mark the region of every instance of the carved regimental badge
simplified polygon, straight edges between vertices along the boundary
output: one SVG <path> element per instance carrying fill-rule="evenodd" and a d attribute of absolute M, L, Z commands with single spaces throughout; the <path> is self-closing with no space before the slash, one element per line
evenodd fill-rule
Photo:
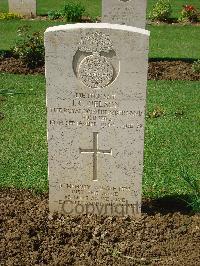
<path fill-rule="evenodd" d="M 84 36 L 81 40 L 79 44 L 78 49 L 74 58 L 73 67 L 74 65 L 74 71 L 77 77 L 86 87 L 94 89 L 102 88 L 106 87 L 112 83 L 116 78 L 118 74 L 119 70 L 119 61 L 116 56 L 113 46 L 112 42 L 109 36 L 104 34 L 100 32 L 92 32 L 94 33 L 89 33 Z"/>

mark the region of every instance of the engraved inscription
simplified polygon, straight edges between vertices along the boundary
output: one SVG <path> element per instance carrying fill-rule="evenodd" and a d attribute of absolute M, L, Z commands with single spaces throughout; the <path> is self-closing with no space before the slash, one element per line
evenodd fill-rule
<path fill-rule="evenodd" d="M 108 154 L 112 155 L 112 149 L 106 150 L 102 150 L 98 148 L 98 132 L 93 132 L 93 149 L 85 149 L 79 148 L 80 153 L 92 153 L 93 155 L 93 181 L 97 181 L 98 180 L 97 175 L 98 177 L 97 171 L 98 173 L 98 154 L 100 153 L 104 154 Z"/>
<path fill-rule="evenodd" d="M 140 118 L 144 116 L 144 111 L 138 109 L 132 110 L 121 109 L 118 99 L 115 94 L 95 93 L 90 93 L 76 92 L 72 99 L 72 103 L 67 106 L 59 107 L 52 107 L 49 111 L 53 114 L 61 114 L 57 116 L 50 120 L 50 125 L 54 126 L 75 127 L 92 127 L 99 126 L 103 128 L 108 127 L 116 127 L 124 129 L 132 129 L 137 131 L 140 130 Z M 65 119 L 65 113 L 68 117 L 68 119 Z M 123 116 L 123 119 L 119 118 Z"/>

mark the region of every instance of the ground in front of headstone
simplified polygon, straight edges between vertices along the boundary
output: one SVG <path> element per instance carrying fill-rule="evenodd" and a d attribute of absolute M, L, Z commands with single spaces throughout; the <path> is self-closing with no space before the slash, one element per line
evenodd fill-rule
<path fill-rule="evenodd" d="M 1 265 L 186 265 L 199 265 L 200 257 L 199 245 L 200 233 L 200 216 L 197 214 L 192 214 L 186 209 L 179 206 L 179 211 L 172 209 L 168 209 L 165 214 L 161 210 L 157 209 L 149 202 L 145 206 L 151 206 L 151 213 L 146 213 L 149 207 L 145 208 L 144 212 L 141 219 L 137 220 L 127 217 L 122 218 L 108 217 L 101 217 L 81 215 L 74 217 L 50 217 L 48 210 L 48 194 L 36 195 L 27 190 L 5 189 L 0 190 L 1 198 L 0 210 L 1 214 L 1 231 L 2 235 L 1 240 Z"/>
<path fill-rule="evenodd" d="M 171 61 L 153 61 L 153 60 L 149 62 L 149 64 L 148 79 L 155 80 L 192 80 L 190 81 L 200 80 L 200 73 L 196 72 L 193 72 L 192 67 L 192 62 L 187 62 L 179 60 Z M 1 60 L 0 61 L 0 72 L 12 73 L 17 74 L 44 74 L 45 71 L 44 66 L 38 67 L 34 69 L 31 69 L 27 67 L 18 59 L 12 57 L 10 58 L 5 58 Z"/>

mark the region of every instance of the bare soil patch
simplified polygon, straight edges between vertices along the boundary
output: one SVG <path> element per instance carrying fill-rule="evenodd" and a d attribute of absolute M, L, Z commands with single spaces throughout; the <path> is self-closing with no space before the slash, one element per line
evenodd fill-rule
<path fill-rule="evenodd" d="M 169 25 L 173 26 L 173 25 L 177 26 L 181 26 L 179 27 L 188 25 L 195 26 L 200 26 L 200 22 L 198 21 L 182 21 L 182 22 L 180 21 L 176 18 L 169 18 L 168 20 L 164 21 L 153 21 L 149 20 L 147 21 L 147 25 L 158 25 L 156 26 L 163 25 Z"/>
<path fill-rule="evenodd" d="M 192 266 L 199 265 L 200 257 L 200 216 L 196 214 L 176 212 L 160 213 L 156 211 L 152 214 L 143 213 L 142 218 L 136 220 L 129 217 L 120 218 L 88 216 L 84 215 L 76 217 L 50 217 L 48 211 L 48 194 L 36 195 L 27 190 L 5 189 L 0 190 L 1 199 L 0 208 L 1 214 L 0 218 L 1 224 L 1 265 L 84 265 L 166 265 L 179 265 Z"/>
<path fill-rule="evenodd" d="M 200 73 L 196 73 L 192 71 L 192 63 L 179 60 L 177 61 L 166 61 L 168 60 L 160 61 L 154 61 L 150 60 L 149 64 L 148 79 L 151 80 L 189 80 L 191 81 L 200 80 Z M 29 68 L 21 62 L 21 60 L 11 57 L 9 58 L 5 58 L 0 60 L 0 72 L 12 73 L 17 74 L 44 74 L 45 70 L 44 66 L 39 67 L 34 69 Z"/>
<path fill-rule="evenodd" d="M 151 80 L 151 79 L 156 80 L 188 80 L 193 81 L 200 80 L 200 73 L 194 72 L 193 73 L 192 67 L 192 63 L 179 60 L 175 61 L 169 61 L 165 60 L 167 61 L 151 61 L 149 62 L 148 79 Z"/>
<path fill-rule="evenodd" d="M 22 62 L 20 59 L 17 59 L 13 57 L 10 57 L 6 58 L 0 59 L 0 72 L 10 73 L 17 74 L 43 74 L 45 73 L 45 69 L 44 66 L 38 67 L 33 69 L 29 68 L 24 64 Z"/>

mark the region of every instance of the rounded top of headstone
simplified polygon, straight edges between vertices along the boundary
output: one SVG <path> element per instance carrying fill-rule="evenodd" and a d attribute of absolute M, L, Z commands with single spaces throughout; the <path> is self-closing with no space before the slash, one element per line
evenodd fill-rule
<path fill-rule="evenodd" d="M 87 29 L 85 30 L 96 29 L 108 29 L 125 31 L 137 33 L 149 36 L 150 34 L 151 33 L 147 30 L 135 27 L 123 25 L 106 23 L 77 23 L 75 24 L 69 24 L 56 26 L 50 27 L 46 29 L 45 34 L 49 33 L 50 32 L 61 31 L 82 30 Z"/>

